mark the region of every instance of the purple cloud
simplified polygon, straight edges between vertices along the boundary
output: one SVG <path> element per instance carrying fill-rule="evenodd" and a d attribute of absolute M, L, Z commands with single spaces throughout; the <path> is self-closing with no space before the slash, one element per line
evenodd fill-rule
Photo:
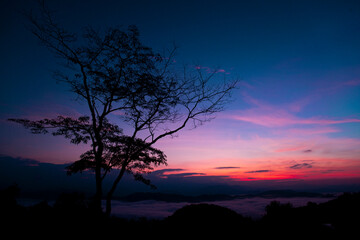
<path fill-rule="evenodd" d="M 296 164 L 289 167 L 289 168 L 294 169 L 301 169 L 308 168 L 312 168 L 312 165 L 308 163 L 303 163 L 299 164 Z"/>
<path fill-rule="evenodd" d="M 257 170 L 253 171 L 249 171 L 244 173 L 259 173 L 270 172 L 274 172 L 271 170 Z"/>
<path fill-rule="evenodd" d="M 216 167 L 213 169 L 237 169 L 241 167 L 239 167 L 225 166 L 223 167 Z"/>

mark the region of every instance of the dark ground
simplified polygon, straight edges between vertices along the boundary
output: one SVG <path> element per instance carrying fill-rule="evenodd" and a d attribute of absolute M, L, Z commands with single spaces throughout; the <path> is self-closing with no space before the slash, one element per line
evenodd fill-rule
<path fill-rule="evenodd" d="M 43 237 L 48 239 L 61 238 L 83 238 L 99 236 L 100 237 L 125 238 L 126 236 L 137 239 L 152 237 L 164 239 L 198 237 L 216 237 L 236 239 L 258 239 L 264 237 L 274 237 L 284 239 L 312 238 L 329 239 L 352 239 L 357 235 L 360 228 L 360 193 L 345 193 L 333 200 L 319 204 L 309 202 L 307 206 L 294 208 L 291 204 L 282 204 L 275 201 L 270 203 L 266 208 L 266 213 L 264 217 L 258 220 L 244 217 L 229 209 L 211 204 L 194 204 L 188 205 L 178 210 L 171 216 L 162 220 L 149 220 L 145 218 L 136 220 L 131 220 L 114 217 L 107 217 L 101 214 L 95 214 L 82 194 L 77 193 L 60 195 L 53 207 L 44 202 L 28 207 L 20 206 L 16 200 L 19 190 L 15 185 L 0 191 L 1 234 L 7 234 L 7 240 L 27 236 Z"/>

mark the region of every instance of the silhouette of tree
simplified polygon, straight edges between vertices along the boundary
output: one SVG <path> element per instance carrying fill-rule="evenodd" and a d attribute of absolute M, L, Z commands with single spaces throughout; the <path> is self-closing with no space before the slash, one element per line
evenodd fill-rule
<path fill-rule="evenodd" d="M 111 211 L 111 198 L 118 184 L 125 172 L 132 173 L 136 179 L 147 184 L 151 183 L 143 177 L 143 173 L 150 171 L 156 166 L 166 163 L 166 156 L 162 151 L 152 146 L 159 140 L 168 136 L 172 136 L 190 124 L 196 127 L 213 118 L 215 113 L 222 111 L 229 99 L 231 91 L 235 88 L 237 81 L 229 81 L 225 80 L 218 84 L 214 84 L 213 78 L 218 73 L 215 69 L 212 73 L 205 72 L 200 68 L 185 68 L 180 71 L 174 66 L 175 47 L 164 55 L 156 53 L 150 48 L 142 44 L 139 39 L 139 30 L 134 26 L 130 26 L 125 30 L 118 28 L 109 28 L 102 33 L 88 26 L 82 33 L 81 37 L 66 30 L 55 21 L 53 13 L 42 2 L 40 15 L 26 14 L 29 20 L 32 33 L 40 40 L 41 44 L 53 52 L 55 56 L 62 60 L 68 71 L 55 71 L 55 78 L 69 86 L 70 91 L 76 95 L 77 99 L 86 103 L 89 114 L 78 118 L 62 116 L 52 119 L 44 119 L 36 121 L 25 119 L 8 119 L 21 124 L 35 134 L 41 134 L 50 133 L 55 136 L 61 135 L 69 139 L 73 144 L 90 143 L 91 149 L 81 155 L 80 159 L 67 168 L 69 174 L 92 169 L 95 173 L 96 185 L 96 192 L 94 198 L 96 208 L 101 210 L 101 200 L 103 195 L 102 182 L 109 171 L 113 169 L 120 169 L 107 196 L 107 214 Z M 116 114 L 131 132 L 127 136 L 117 124 L 108 122 L 110 114 Z"/>

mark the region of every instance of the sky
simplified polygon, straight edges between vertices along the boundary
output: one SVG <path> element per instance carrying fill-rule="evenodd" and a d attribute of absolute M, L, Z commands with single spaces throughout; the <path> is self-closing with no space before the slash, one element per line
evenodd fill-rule
<path fill-rule="evenodd" d="M 49 7 L 56 10 L 56 16 L 66 28 L 76 32 L 88 24 L 97 27 L 137 25 L 139 29 L 143 43 L 159 51 L 176 44 L 179 48 L 175 58 L 177 63 L 186 63 L 190 67 L 199 66 L 204 69 L 222 69 L 216 74 L 218 78 L 239 79 L 239 87 L 233 94 L 233 101 L 212 121 L 192 130 L 186 129 L 173 138 L 165 138 L 155 145 L 167 154 L 168 166 L 157 169 L 162 171 L 163 178 L 180 177 L 215 177 L 232 184 L 248 182 L 265 181 L 289 182 L 296 181 L 320 181 L 324 184 L 333 184 L 337 181 L 360 182 L 360 1 L 186 1 L 113 1 L 109 0 L 95 1 L 53 0 L 47 2 Z M 22 127 L 8 122 L 7 118 L 22 118 L 37 119 L 62 115 L 75 116 L 86 113 L 86 108 L 74 100 L 74 96 L 52 78 L 52 70 L 57 69 L 59 61 L 45 48 L 41 46 L 26 28 L 27 21 L 21 14 L 22 10 L 36 9 L 36 1 L 19 1 L 0 0 L 0 81 L 0 153 L 7 156 L 28 158 L 47 163 L 62 164 L 76 160 L 89 147 L 85 145 L 76 146 L 61 138 L 44 135 L 32 135 Z"/>

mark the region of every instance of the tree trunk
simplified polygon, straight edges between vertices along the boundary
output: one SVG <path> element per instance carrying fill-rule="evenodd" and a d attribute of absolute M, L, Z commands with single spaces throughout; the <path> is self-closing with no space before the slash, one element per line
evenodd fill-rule
<path fill-rule="evenodd" d="M 124 166 L 123 166 L 119 174 L 113 183 L 113 184 L 110 190 L 107 195 L 106 200 L 106 215 L 109 216 L 110 216 L 111 212 L 111 201 L 114 193 L 118 184 L 123 176 L 125 172 L 126 167 Z"/>
<path fill-rule="evenodd" d="M 103 195 L 102 187 L 102 183 L 101 166 L 102 161 L 103 145 L 98 140 L 98 148 L 96 153 L 95 154 L 95 164 L 96 162 L 95 171 L 96 187 L 96 191 L 94 199 L 94 203 L 95 211 L 99 213 L 102 213 L 102 203 L 101 203 Z"/>
<path fill-rule="evenodd" d="M 111 203 L 113 192 L 109 191 L 106 198 L 106 213 L 105 211 L 106 216 L 110 216 L 112 208 L 111 207 Z"/>
<path fill-rule="evenodd" d="M 94 206 L 95 210 L 97 213 L 101 213 L 102 211 L 102 202 L 101 204 L 102 198 L 102 194 L 103 196 L 102 189 L 102 185 L 101 172 L 101 168 L 96 168 L 95 171 L 96 186 L 96 190 L 94 198 Z"/>

